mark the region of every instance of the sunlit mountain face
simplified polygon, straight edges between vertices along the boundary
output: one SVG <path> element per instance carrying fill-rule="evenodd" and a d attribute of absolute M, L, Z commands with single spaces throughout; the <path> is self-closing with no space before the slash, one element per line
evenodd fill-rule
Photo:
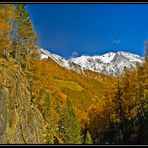
<path fill-rule="evenodd" d="M 115 52 L 110 52 L 102 55 L 90 56 L 85 56 L 75 57 L 68 60 L 67 60 L 60 56 L 49 52 L 49 51 L 42 49 L 41 48 L 42 53 L 41 55 L 41 59 L 51 58 L 56 62 L 63 67 L 77 71 L 90 70 L 92 71 L 101 73 L 112 76 L 116 76 L 117 74 L 121 74 L 123 73 L 125 68 L 130 69 L 136 68 L 136 64 L 139 63 L 143 63 L 144 59 L 144 58 L 138 55 L 130 53 L 131 52 L 121 52 L 123 51 Z M 76 64 L 78 68 L 76 69 L 74 65 L 73 67 L 73 64 Z"/>

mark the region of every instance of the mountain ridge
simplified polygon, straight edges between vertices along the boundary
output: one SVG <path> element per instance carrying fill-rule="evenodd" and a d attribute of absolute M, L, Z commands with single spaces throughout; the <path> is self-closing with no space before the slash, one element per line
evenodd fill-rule
<path fill-rule="evenodd" d="M 61 66 L 66 68 L 69 70 L 73 70 L 80 73 L 84 73 L 85 70 L 90 70 L 96 72 L 101 73 L 112 76 L 116 76 L 118 74 L 122 74 L 125 68 L 129 68 L 128 69 L 132 68 L 136 68 L 136 64 L 139 63 L 143 63 L 144 61 L 144 57 L 139 56 L 139 55 L 128 52 L 119 51 L 117 52 L 109 52 L 105 54 L 101 55 L 87 56 L 89 55 L 83 55 L 79 57 L 77 57 L 71 58 L 67 60 L 60 56 L 56 54 L 50 52 L 46 50 L 41 48 L 41 59 L 45 59 L 50 58 L 52 59 Z"/>

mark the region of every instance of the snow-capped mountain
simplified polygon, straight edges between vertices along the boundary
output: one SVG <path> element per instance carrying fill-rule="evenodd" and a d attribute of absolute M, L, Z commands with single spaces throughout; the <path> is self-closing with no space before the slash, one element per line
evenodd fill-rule
<path fill-rule="evenodd" d="M 41 55 L 41 59 L 45 59 L 50 58 L 52 59 L 61 66 L 66 68 L 70 69 L 69 61 L 65 60 L 64 58 L 60 56 L 50 52 L 46 50 L 41 48 L 40 50 L 42 51 Z"/>
<path fill-rule="evenodd" d="M 74 58 L 67 60 L 60 56 L 49 52 L 49 51 L 42 49 L 41 48 L 42 53 L 41 55 L 41 59 L 47 58 L 51 58 L 52 59 L 57 63 L 63 67 L 67 68 L 67 69 L 76 71 L 80 73 L 83 73 L 84 70 L 90 70 L 96 72 L 103 73 L 107 75 L 111 75 L 114 76 L 118 73 L 119 74 L 123 73 L 125 67 L 128 68 L 135 68 L 137 62 L 139 63 L 143 63 L 144 59 L 145 58 L 141 57 L 138 55 L 127 52 L 123 52 L 121 51 L 116 53 L 114 52 L 110 52 L 103 55 L 91 56 L 82 56 Z"/>
<path fill-rule="evenodd" d="M 103 55 L 97 56 L 91 56 L 93 57 L 87 56 L 83 56 L 75 58 L 71 58 L 73 59 L 69 60 L 75 63 L 80 65 L 82 69 L 87 69 L 92 71 L 99 72 L 109 75 L 113 75 L 113 76 L 117 74 L 117 73 L 120 74 L 123 72 L 125 67 L 128 68 L 135 68 L 137 62 L 139 63 L 143 63 L 144 58 L 134 54 L 127 52 L 121 52 L 113 53 L 115 52 L 111 52 Z"/>
<path fill-rule="evenodd" d="M 76 64 L 71 61 L 67 60 L 60 56 L 56 54 L 50 52 L 46 50 L 41 48 L 42 49 L 40 49 L 42 53 L 41 54 L 41 59 L 46 59 L 50 58 L 56 62 L 58 64 L 63 67 L 64 67 L 69 70 L 73 70 L 79 73 L 83 73 L 83 69 L 77 64 Z"/>

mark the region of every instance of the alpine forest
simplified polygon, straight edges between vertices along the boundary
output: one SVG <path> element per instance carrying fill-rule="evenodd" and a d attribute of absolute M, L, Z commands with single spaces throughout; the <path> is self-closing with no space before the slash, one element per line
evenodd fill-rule
<path fill-rule="evenodd" d="M 0 144 L 83 144 L 81 145 L 90 144 L 148 144 L 148 42 L 145 42 L 145 56 L 142 64 L 136 63 L 136 67 L 130 69 L 125 67 L 123 74 L 109 75 L 104 73 L 92 71 L 88 69 L 80 70 L 79 65 L 74 63 L 71 64 L 76 70 L 66 68 L 57 63 L 53 58 L 41 58 L 42 50 L 41 50 L 38 42 L 39 38 L 31 22 L 31 18 L 25 4 L 0 4 Z"/>

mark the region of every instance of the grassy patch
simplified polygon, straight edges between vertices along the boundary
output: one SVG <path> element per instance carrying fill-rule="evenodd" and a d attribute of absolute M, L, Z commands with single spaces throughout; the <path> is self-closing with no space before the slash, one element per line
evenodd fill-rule
<path fill-rule="evenodd" d="M 60 87 L 64 88 L 68 88 L 75 91 L 81 91 L 85 88 L 82 87 L 77 83 L 73 81 L 68 81 L 60 80 L 56 80 L 56 85 L 58 85 Z"/>

